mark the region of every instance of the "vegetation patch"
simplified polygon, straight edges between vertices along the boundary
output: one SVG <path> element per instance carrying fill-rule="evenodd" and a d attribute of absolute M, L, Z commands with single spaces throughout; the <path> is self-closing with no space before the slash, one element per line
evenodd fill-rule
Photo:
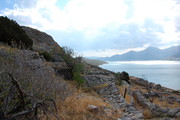
<path fill-rule="evenodd" d="M 75 64 L 73 67 L 73 81 L 74 79 L 77 83 L 79 87 L 80 86 L 83 85 L 85 81 L 83 77 L 82 72 L 84 71 L 84 67 L 82 63 L 77 63 L 79 64 Z"/>
<path fill-rule="evenodd" d="M 51 54 L 45 51 L 44 52 L 40 52 L 39 55 L 43 55 L 44 58 L 48 61 L 50 61 L 52 58 Z"/>
<path fill-rule="evenodd" d="M 0 42 L 6 43 L 7 44 L 13 47 L 24 48 L 31 48 L 33 44 L 33 41 L 29 38 L 25 32 L 15 21 L 11 20 L 6 17 L 1 16 L 0 19 Z"/>

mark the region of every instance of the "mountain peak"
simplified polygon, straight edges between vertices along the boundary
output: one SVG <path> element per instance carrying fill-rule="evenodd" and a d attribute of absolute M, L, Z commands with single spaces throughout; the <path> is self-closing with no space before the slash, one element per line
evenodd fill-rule
<path fill-rule="evenodd" d="M 133 50 L 128 52 L 121 55 L 114 55 L 106 59 L 102 59 L 106 61 L 109 61 L 107 60 L 114 61 L 125 61 L 142 60 L 167 60 L 171 58 L 175 59 L 173 60 L 179 60 L 176 58 L 180 58 L 178 57 L 180 54 L 179 47 L 176 46 L 177 47 L 173 46 L 175 47 L 172 47 L 165 49 L 162 50 L 156 47 L 149 47 L 141 51 L 135 52 L 137 51 L 133 51 Z"/>
<path fill-rule="evenodd" d="M 144 50 L 161 50 L 159 48 L 150 46 L 151 47 L 149 47 Z"/>

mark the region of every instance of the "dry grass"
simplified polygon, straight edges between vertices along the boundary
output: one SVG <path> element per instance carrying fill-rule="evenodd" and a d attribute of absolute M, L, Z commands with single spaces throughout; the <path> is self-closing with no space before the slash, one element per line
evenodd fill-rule
<path fill-rule="evenodd" d="M 148 109 L 144 109 L 143 111 L 144 119 L 152 119 L 153 117 L 153 116 L 152 112 Z"/>
<path fill-rule="evenodd" d="M 180 107 L 180 104 L 179 103 L 175 101 L 174 103 L 173 101 L 173 104 L 168 103 L 168 101 L 164 100 L 166 101 L 160 101 L 159 98 L 154 98 L 153 103 L 158 105 L 162 107 L 175 108 Z"/>
<path fill-rule="evenodd" d="M 71 96 L 66 99 L 63 103 L 61 102 L 59 102 L 57 103 L 59 116 L 60 116 L 61 120 L 113 120 L 119 118 L 121 115 L 121 110 L 116 110 L 110 109 L 110 105 L 108 103 L 104 102 L 102 98 L 96 96 L 96 97 L 89 95 L 92 93 L 88 94 L 84 93 L 80 90 L 79 90 Z M 93 112 L 88 110 L 88 105 L 94 105 L 98 107 L 98 112 Z M 52 117 L 51 120 L 56 120 L 56 119 Z M 104 109 L 105 107 L 109 109 Z"/>
<path fill-rule="evenodd" d="M 98 86 L 93 87 L 94 90 L 98 90 L 106 87 L 110 84 L 106 83 L 103 83 L 105 84 L 96 85 Z"/>
<path fill-rule="evenodd" d="M 124 96 L 124 92 L 127 87 L 128 90 L 127 86 L 117 86 L 119 90 L 121 95 Z M 132 96 L 130 96 L 126 91 L 126 95 L 125 99 L 126 103 L 130 104 L 131 102 L 131 100 Z"/>
<path fill-rule="evenodd" d="M 18 51 L 18 48 L 13 48 L 7 45 L 3 45 L 5 44 L 1 45 L 0 43 L 0 49 L 3 50 L 4 50 L 10 53 L 13 53 Z"/>
<path fill-rule="evenodd" d="M 96 98 L 92 96 L 87 96 L 84 94 L 75 93 L 75 94 L 67 98 L 63 104 L 61 103 L 58 104 L 60 115 L 63 120 L 84 120 L 89 119 L 90 115 L 91 117 L 93 116 L 95 117 L 92 113 L 88 111 L 88 107 L 86 106 L 90 105 L 94 105 L 99 107 L 103 107 L 108 105 L 100 99 L 98 98 Z M 95 116 L 97 117 L 99 116 Z"/>

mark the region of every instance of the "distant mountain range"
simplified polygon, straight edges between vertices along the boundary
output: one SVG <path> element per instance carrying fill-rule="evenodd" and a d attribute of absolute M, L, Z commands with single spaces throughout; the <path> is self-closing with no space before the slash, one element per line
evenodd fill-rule
<path fill-rule="evenodd" d="M 114 55 L 110 57 L 100 57 L 95 59 L 97 59 L 107 61 L 127 61 L 144 60 L 180 60 L 180 46 L 175 46 L 168 48 L 164 49 L 160 49 L 156 47 L 149 47 L 144 50 L 136 52 L 137 51 L 130 51 L 124 54 L 120 55 Z"/>

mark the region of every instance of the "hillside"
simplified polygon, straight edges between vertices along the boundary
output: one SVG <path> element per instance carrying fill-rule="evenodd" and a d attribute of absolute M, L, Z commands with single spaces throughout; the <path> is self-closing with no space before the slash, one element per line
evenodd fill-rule
<path fill-rule="evenodd" d="M 108 63 L 107 62 L 99 60 L 93 59 L 83 58 L 84 61 L 89 64 L 96 66 L 104 64 Z"/>
<path fill-rule="evenodd" d="M 65 47 L 60 47 L 53 39 L 50 35 L 35 29 L 28 27 L 18 27 L 18 29 L 24 29 L 27 35 L 33 42 L 31 49 L 27 48 L 22 48 L 20 43 L 15 46 L 11 44 L 7 44 L 5 39 L 2 44 L 0 41 L 0 120 L 30 120 L 28 119 L 37 120 L 138 120 L 142 119 L 163 120 L 167 119 L 171 120 L 180 119 L 180 91 L 175 91 L 153 83 L 151 83 L 143 79 L 134 77 L 130 77 L 128 73 L 124 72 L 119 73 L 115 73 L 84 62 L 81 57 L 73 58 L 72 55 L 72 49 Z M 2 36 L 6 36 L 6 32 L 2 32 Z M 13 34 L 17 35 L 18 33 Z"/>
<path fill-rule="evenodd" d="M 108 61 L 128 61 L 145 60 L 180 60 L 180 46 L 175 46 L 165 49 L 160 49 L 155 47 L 151 47 L 147 48 L 144 50 L 138 52 L 134 51 L 130 51 L 121 55 L 114 55 L 110 57 L 102 58 L 96 58 L 98 59 Z"/>

